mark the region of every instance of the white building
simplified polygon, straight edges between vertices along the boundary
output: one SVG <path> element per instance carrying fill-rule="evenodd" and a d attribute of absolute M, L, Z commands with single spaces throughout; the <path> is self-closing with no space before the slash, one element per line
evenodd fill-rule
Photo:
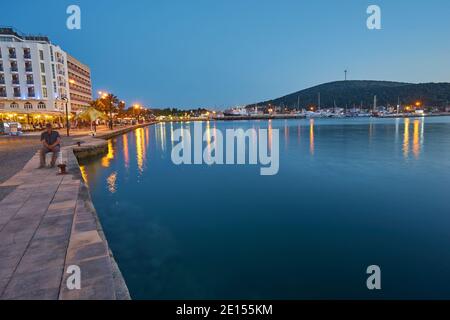
<path fill-rule="evenodd" d="M 46 36 L 31 36 L 23 35 L 11 28 L 0 28 L 0 119 L 9 119 L 24 122 L 38 122 L 65 116 L 65 103 L 64 97 L 68 98 L 68 108 L 70 113 L 70 101 L 67 60 L 67 55 L 60 47 L 53 45 Z"/>

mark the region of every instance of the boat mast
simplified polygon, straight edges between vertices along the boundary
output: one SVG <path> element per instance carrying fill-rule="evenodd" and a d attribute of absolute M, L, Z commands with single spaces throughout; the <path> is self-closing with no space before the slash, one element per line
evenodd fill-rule
<path fill-rule="evenodd" d="M 321 108 L 321 96 L 319 91 L 318 96 L 318 110 L 322 109 Z"/>

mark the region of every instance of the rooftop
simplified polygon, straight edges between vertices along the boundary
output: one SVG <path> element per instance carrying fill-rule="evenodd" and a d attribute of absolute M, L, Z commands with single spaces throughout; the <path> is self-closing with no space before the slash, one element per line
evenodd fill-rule
<path fill-rule="evenodd" d="M 13 36 L 21 40 L 26 41 L 26 40 L 30 41 L 43 42 L 50 43 L 50 39 L 46 36 L 42 35 L 28 35 L 23 33 L 12 27 L 8 27 L 0 26 L 0 36 L 2 35 L 6 35 Z"/>

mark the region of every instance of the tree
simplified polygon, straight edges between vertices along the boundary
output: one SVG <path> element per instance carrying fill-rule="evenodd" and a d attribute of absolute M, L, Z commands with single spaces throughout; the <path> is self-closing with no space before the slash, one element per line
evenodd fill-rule
<path fill-rule="evenodd" d="M 100 108 L 100 111 L 102 111 L 109 115 L 109 127 L 112 131 L 113 127 L 113 113 L 117 113 L 119 110 L 119 106 L 121 103 L 118 98 L 118 97 L 112 94 L 106 94 L 101 97 L 101 98 L 97 99 L 98 103 L 98 107 Z"/>

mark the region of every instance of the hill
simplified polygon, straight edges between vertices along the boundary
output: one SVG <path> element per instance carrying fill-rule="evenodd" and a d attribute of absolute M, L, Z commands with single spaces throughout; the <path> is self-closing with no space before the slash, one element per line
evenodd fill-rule
<path fill-rule="evenodd" d="M 377 95 L 377 106 L 397 105 L 399 98 L 402 105 L 412 104 L 419 100 L 426 106 L 431 106 L 442 107 L 447 106 L 450 101 L 450 83 L 422 83 L 418 84 L 397 82 L 383 81 L 358 80 L 354 81 L 347 80 L 327 83 L 296 92 L 282 97 L 257 103 L 258 106 L 266 105 L 270 104 L 274 106 L 286 107 L 291 109 L 297 108 L 298 104 L 303 108 L 313 105 L 317 107 L 319 92 L 320 96 L 321 107 L 333 107 L 335 102 L 338 107 L 349 107 L 362 105 L 368 107 L 373 105 L 374 95 Z M 253 106 L 256 104 L 252 104 L 248 106 Z"/>

